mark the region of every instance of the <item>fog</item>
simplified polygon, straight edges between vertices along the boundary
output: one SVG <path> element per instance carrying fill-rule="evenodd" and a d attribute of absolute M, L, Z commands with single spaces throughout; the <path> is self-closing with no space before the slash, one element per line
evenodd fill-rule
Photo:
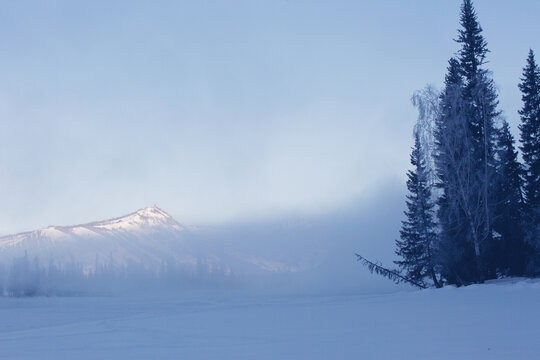
<path fill-rule="evenodd" d="M 404 202 L 404 185 L 396 181 L 384 186 L 367 198 L 353 200 L 346 206 L 325 214 L 313 215 L 292 214 L 255 221 L 230 223 L 218 226 L 195 227 L 183 235 L 181 250 L 193 255 L 197 260 L 192 264 L 179 264 L 166 257 L 161 258 L 158 266 L 152 266 L 142 260 L 120 265 L 112 259 L 109 263 L 102 263 L 90 272 L 85 272 L 75 260 L 60 265 L 54 258 L 40 259 L 38 254 L 26 254 L 10 264 L 4 264 L 0 273 L 3 283 L 4 294 L 14 296 L 53 295 L 109 295 L 139 293 L 148 294 L 170 292 L 187 295 L 203 292 L 218 294 L 269 294 L 298 293 L 331 294 L 385 292 L 408 288 L 371 274 L 356 259 L 355 253 L 359 253 L 368 258 L 380 261 L 392 268 L 394 258 L 394 240 L 398 237 Z"/>

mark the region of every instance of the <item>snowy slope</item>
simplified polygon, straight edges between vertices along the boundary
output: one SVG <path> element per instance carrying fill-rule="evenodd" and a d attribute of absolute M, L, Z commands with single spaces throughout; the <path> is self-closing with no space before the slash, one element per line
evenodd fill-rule
<path fill-rule="evenodd" d="M 149 208 L 145 208 L 125 216 L 108 220 L 73 226 L 51 226 L 44 229 L 7 236 L 0 238 L 0 262 L 7 263 L 11 258 L 23 256 L 26 251 L 30 259 L 38 256 L 41 262 L 53 262 L 59 265 L 68 262 L 73 262 L 79 264 L 86 270 L 91 270 L 98 264 L 113 262 L 118 265 L 124 265 L 131 261 L 137 263 L 143 263 L 147 266 L 156 266 L 164 259 L 169 259 L 179 263 L 195 263 L 196 259 L 193 255 L 186 253 L 183 238 L 185 228 L 164 211 L 155 206 Z"/>
<path fill-rule="evenodd" d="M 207 269 L 218 268 L 224 272 L 229 272 L 231 267 L 243 274 L 255 272 L 277 273 L 282 272 L 295 272 L 296 268 L 266 257 L 248 252 L 241 252 L 206 241 L 204 231 L 183 226 L 160 208 L 156 206 L 142 209 L 128 215 L 108 220 L 73 226 L 51 226 L 47 228 L 13 235 L 0 237 L 0 263 L 9 267 L 13 259 L 27 255 L 30 261 L 37 257 L 41 265 L 53 264 L 58 267 L 62 267 L 75 265 L 82 268 L 85 273 L 91 272 L 98 267 L 106 266 L 123 267 L 134 265 L 141 266 L 147 269 L 158 269 L 165 263 L 188 267 L 195 267 L 203 263 Z"/>
<path fill-rule="evenodd" d="M 449 359 L 539 359 L 540 282 L 520 281 L 516 283 L 476 285 L 463 288 L 449 288 L 384 294 L 311 297 L 247 298 L 243 296 L 172 296 L 168 297 L 12 298 L 0 298 L 0 359 L 260 359 L 414 359 L 418 360 Z"/>

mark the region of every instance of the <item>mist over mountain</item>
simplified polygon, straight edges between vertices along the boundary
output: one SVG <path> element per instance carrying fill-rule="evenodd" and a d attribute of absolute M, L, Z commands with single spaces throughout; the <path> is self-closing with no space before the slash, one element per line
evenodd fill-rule
<path fill-rule="evenodd" d="M 43 229 L 0 237 L 0 276 L 6 289 L 15 283 L 27 283 L 23 287 L 36 282 L 55 283 L 47 277 L 51 274 L 64 274 L 61 282 L 81 282 L 95 278 L 103 283 L 112 279 L 118 283 L 129 283 L 135 287 L 144 288 L 148 282 L 157 281 L 164 287 L 174 286 L 182 288 L 204 284 L 208 287 L 232 286 L 265 291 L 321 291 L 330 289 L 334 291 L 357 292 L 373 288 L 388 288 L 393 285 L 367 274 L 355 261 L 354 253 L 358 251 L 387 263 L 392 261 L 390 248 L 397 233 L 397 226 L 381 226 L 389 217 L 397 219 L 401 216 L 401 202 L 398 187 L 390 187 L 386 194 L 374 194 L 372 199 L 364 199 L 334 212 L 316 215 L 292 215 L 256 221 L 248 221 L 209 226 L 185 226 L 157 206 L 141 209 L 125 216 L 73 226 L 50 226 Z"/>
<path fill-rule="evenodd" d="M 80 267 L 85 274 L 93 273 L 104 267 L 123 268 L 130 266 L 138 266 L 148 271 L 154 271 L 158 276 L 165 266 L 182 266 L 187 269 L 204 266 L 208 272 L 219 270 L 230 275 L 232 266 L 240 273 L 252 272 L 256 270 L 263 272 L 279 272 L 298 271 L 296 267 L 290 266 L 238 250 L 231 250 L 209 246 L 202 240 L 210 233 L 202 228 L 191 228 L 183 226 L 160 208 L 155 206 L 142 209 L 128 215 L 108 220 L 72 226 L 50 226 L 43 229 L 6 236 L 0 238 L 0 263 L 8 265 L 15 259 L 25 256 L 31 260 L 36 258 L 43 264 L 53 265 L 61 269 L 69 265 Z"/>
<path fill-rule="evenodd" d="M 187 230 L 157 206 L 140 210 L 128 215 L 108 220 L 73 226 L 50 226 L 43 229 L 7 236 L 0 238 L 0 261 L 7 263 L 10 259 L 27 254 L 30 258 L 37 257 L 46 262 L 52 262 L 60 268 L 68 262 L 74 262 L 81 266 L 85 272 L 95 271 L 96 267 L 111 262 L 119 266 L 125 265 L 130 262 L 142 263 L 147 267 L 158 267 L 162 260 L 168 259 L 178 263 L 193 264 L 197 260 L 186 251 L 186 245 L 182 234 Z"/>

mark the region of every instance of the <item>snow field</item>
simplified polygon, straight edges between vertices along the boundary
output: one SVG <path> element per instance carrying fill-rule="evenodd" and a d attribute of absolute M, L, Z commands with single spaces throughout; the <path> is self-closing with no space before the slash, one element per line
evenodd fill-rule
<path fill-rule="evenodd" d="M 502 282 L 476 286 L 372 295 L 262 297 L 193 295 L 133 297 L 0 298 L 0 358 L 5 359 L 233 359 L 336 359 L 363 358 L 388 359 L 540 359 L 540 299 L 540 282 L 524 281 L 506 283 Z"/>

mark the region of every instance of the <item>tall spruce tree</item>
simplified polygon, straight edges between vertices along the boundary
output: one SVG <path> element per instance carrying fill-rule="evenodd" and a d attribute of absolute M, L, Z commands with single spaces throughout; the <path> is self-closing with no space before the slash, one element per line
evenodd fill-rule
<path fill-rule="evenodd" d="M 529 274 L 538 274 L 540 271 L 540 244 L 537 243 L 540 236 L 540 69 L 535 60 L 534 53 L 531 48 L 528 55 L 527 63 L 523 70 L 523 76 L 519 85 L 522 95 L 523 106 L 519 113 L 521 117 L 520 132 L 521 148 L 525 170 L 524 181 L 525 213 L 525 225 L 527 238 L 529 243 L 532 248 L 529 257 L 529 266 L 528 270 Z"/>
<path fill-rule="evenodd" d="M 434 129 L 423 125 L 422 130 L 429 129 L 434 141 L 419 138 L 420 131 L 415 131 L 415 145 L 410 159 L 415 169 L 408 172 L 407 220 L 403 221 L 396 252 L 402 259 L 395 262 L 402 269 L 400 274 L 381 267 L 377 263 L 365 262 L 370 269 L 397 281 L 408 281 L 420 287 L 430 284 L 437 286 L 445 284 L 467 285 L 502 276 L 536 275 L 540 273 L 540 173 L 540 70 L 536 63 L 531 49 L 523 75 L 522 82 L 519 87 L 523 94 L 523 107 L 520 111 L 522 122 L 520 126 L 524 168 L 520 164 L 508 123 L 500 115 L 498 108 L 498 96 L 489 70 L 484 68 L 488 49 L 471 0 L 463 0 L 457 41 L 461 46 L 456 58 L 450 59 L 444 87 L 438 100 L 433 100 L 432 92 L 424 91 L 413 95 L 413 103 L 419 106 L 421 120 L 431 125 L 428 120 L 434 118 Z M 426 157 L 435 168 L 433 179 L 438 191 L 433 192 L 426 180 Z M 429 157 L 423 152 L 422 143 L 433 144 Z"/>
<path fill-rule="evenodd" d="M 396 240 L 396 254 L 402 258 L 396 262 L 405 277 L 424 286 L 428 283 L 440 288 L 442 284 L 436 272 L 434 261 L 434 249 L 436 237 L 436 225 L 434 219 L 434 210 L 429 183 L 429 176 L 423 156 L 419 132 L 415 133 L 415 143 L 411 155 L 411 162 L 413 169 L 408 172 L 407 188 L 409 192 L 406 203 L 407 207 L 405 214 L 407 219 L 401 223 L 400 240 Z"/>
<path fill-rule="evenodd" d="M 511 133 L 507 122 L 503 121 L 502 127 L 498 130 L 497 147 L 497 171 L 495 191 L 497 198 L 494 212 L 496 215 L 493 226 L 497 235 L 488 250 L 488 269 L 496 276 L 504 275 L 519 276 L 523 275 L 525 271 L 526 255 L 526 248 L 522 221 L 523 213 L 522 179 L 523 171 L 522 167 L 518 160 L 518 155 L 514 145 L 514 139 Z"/>
<path fill-rule="evenodd" d="M 460 24 L 463 28 L 458 30 L 458 38 L 455 40 L 463 47 L 458 51 L 459 56 L 458 59 L 460 63 L 462 73 L 465 79 L 469 81 L 468 87 L 472 86 L 477 75 L 485 61 L 486 54 L 490 51 L 487 48 L 487 43 L 482 34 L 483 30 L 478 22 L 477 15 L 471 0 L 464 0 L 461 7 L 460 20 Z"/>
<path fill-rule="evenodd" d="M 435 160 L 441 195 L 438 201 L 439 243 L 439 249 L 436 260 L 441 267 L 441 272 L 447 283 L 461 285 L 465 285 L 471 282 L 474 271 L 474 256 L 471 245 L 472 238 L 470 229 L 474 219 L 474 214 L 480 210 L 477 204 L 470 202 L 472 189 L 471 178 L 468 174 L 472 166 L 472 158 L 470 152 L 472 141 L 471 130 L 465 116 L 465 105 L 463 100 L 464 86 L 464 81 L 460 64 L 457 59 L 453 58 L 449 60 L 448 70 L 445 80 L 445 86 L 441 95 L 439 117 L 436 122 L 435 140 L 437 149 Z"/>
<path fill-rule="evenodd" d="M 490 271 L 490 259 L 493 242 L 493 222 L 496 217 L 496 170 L 498 166 L 496 157 L 497 133 L 495 122 L 499 116 L 497 96 L 489 71 L 483 68 L 488 49 L 471 0 L 464 0 L 461 7 L 460 24 L 457 41 L 461 46 L 457 58 L 450 60 L 444 88 L 440 101 L 439 119 L 436 124 L 436 143 L 437 147 L 436 164 L 441 194 L 439 201 L 438 217 L 440 229 L 440 250 L 437 261 L 441 264 L 441 272 L 448 283 L 463 285 L 483 281 L 487 278 L 496 276 L 495 271 Z"/>
<path fill-rule="evenodd" d="M 461 10 L 460 23 L 462 27 L 459 31 L 457 42 L 461 45 L 458 58 L 464 81 L 463 101 L 465 117 L 471 132 L 471 147 L 467 150 L 471 159 L 469 163 L 470 167 L 465 175 L 468 179 L 467 194 L 469 198 L 465 200 L 468 204 L 464 209 L 469 225 L 469 233 L 474 254 L 474 270 L 471 274 L 470 282 L 483 282 L 488 276 L 486 265 L 486 251 L 490 246 L 492 240 L 494 201 L 494 178 L 496 165 L 494 156 L 496 137 L 495 120 L 499 116 L 497 95 L 489 72 L 481 66 L 485 63 L 485 58 L 488 51 L 486 42 L 482 35 L 482 29 L 479 23 L 471 0 L 464 0 Z"/>

